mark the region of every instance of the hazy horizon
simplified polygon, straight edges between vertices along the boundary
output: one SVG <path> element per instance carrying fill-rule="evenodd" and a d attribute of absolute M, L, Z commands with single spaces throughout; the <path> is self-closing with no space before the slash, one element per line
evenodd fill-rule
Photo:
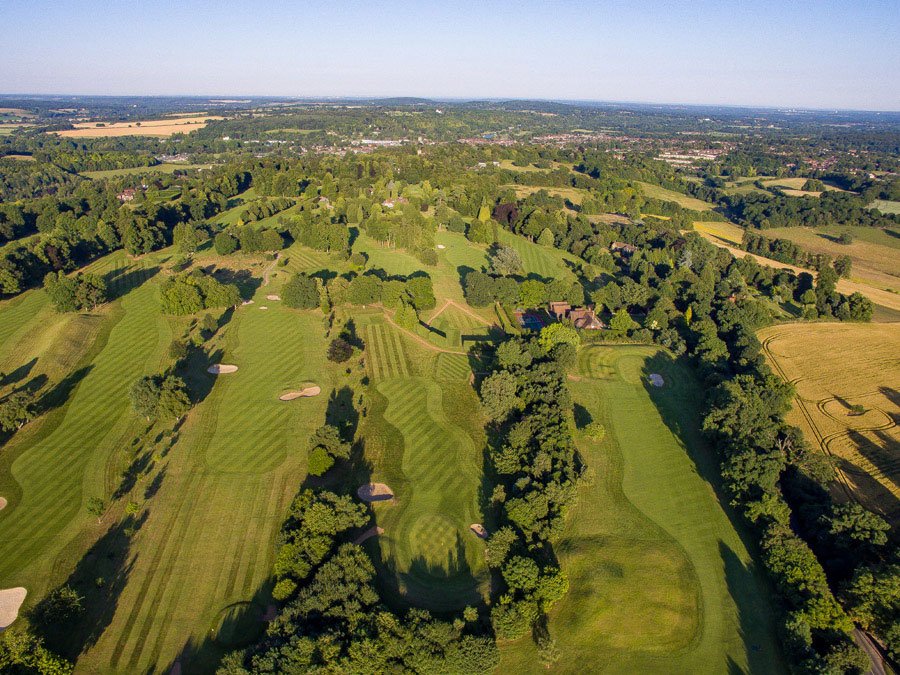
<path fill-rule="evenodd" d="M 54 3 L 39 1 L 0 10 L 9 39 L 0 46 L 8 95 L 65 96 L 148 96 L 354 98 L 415 97 L 462 100 L 531 100 L 894 112 L 900 111 L 900 75 L 894 65 L 900 61 L 900 13 L 892 1 L 780 3 L 768 0 L 752 4 L 706 0 L 695 2 L 521 2 L 386 4 L 313 2 L 301 7 L 278 1 L 261 7 L 235 2 L 161 2 L 144 11 L 101 0 Z"/>

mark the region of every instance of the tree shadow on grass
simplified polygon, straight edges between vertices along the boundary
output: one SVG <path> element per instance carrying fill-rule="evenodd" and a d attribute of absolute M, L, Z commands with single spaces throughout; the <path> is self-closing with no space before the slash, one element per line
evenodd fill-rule
<path fill-rule="evenodd" d="M 14 386 L 27 377 L 39 359 L 36 357 L 30 361 L 17 368 L 9 373 L 2 374 L 0 378 L 0 388 L 10 386 Z"/>
<path fill-rule="evenodd" d="M 94 365 L 87 365 L 70 373 L 53 387 L 46 391 L 37 404 L 38 414 L 43 414 L 64 405 L 84 378 L 92 371 Z"/>
<path fill-rule="evenodd" d="M 360 415 L 354 406 L 354 391 L 346 385 L 330 393 L 326 411 L 326 424 L 334 426 L 339 430 L 341 438 L 344 442 L 350 442 L 355 437 Z"/>
<path fill-rule="evenodd" d="M 160 271 L 160 267 L 157 265 L 145 268 L 133 266 L 125 267 L 113 270 L 105 274 L 103 277 L 107 287 L 107 300 L 112 301 L 120 298 L 149 280 Z"/>
<path fill-rule="evenodd" d="M 776 644 L 771 626 L 761 626 L 758 618 L 771 613 L 760 599 L 769 595 L 763 583 L 750 567 L 744 564 L 729 546 L 719 540 L 719 551 L 722 561 L 728 590 L 738 610 L 739 634 L 744 644 L 749 668 L 745 670 L 728 656 L 728 673 L 769 673 L 773 671 L 773 663 L 780 661 L 780 655 L 766 650 L 771 645 Z"/>
<path fill-rule="evenodd" d="M 50 649 L 72 660 L 95 644 L 110 623 L 116 611 L 119 598 L 128 581 L 135 560 L 130 555 L 131 544 L 135 534 L 146 521 L 148 512 L 144 511 L 140 516 L 129 515 L 111 525 L 106 532 L 87 552 L 62 586 L 70 586 L 82 599 L 82 611 L 67 618 L 55 618 L 47 612 L 49 604 L 46 598 L 37 604 L 31 614 L 31 621 L 38 633 L 44 637 Z"/>
<path fill-rule="evenodd" d="M 262 279 L 253 275 L 249 270 L 234 270 L 227 268 L 216 268 L 212 267 L 204 269 L 221 283 L 232 284 L 237 285 L 242 300 L 249 300 L 262 285 Z"/>

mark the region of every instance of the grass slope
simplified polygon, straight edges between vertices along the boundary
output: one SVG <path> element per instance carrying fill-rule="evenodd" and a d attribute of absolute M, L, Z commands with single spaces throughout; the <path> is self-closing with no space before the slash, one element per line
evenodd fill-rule
<path fill-rule="evenodd" d="M 713 205 L 693 197 L 649 183 L 641 181 L 636 181 L 641 188 L 644 194 L 648 197 L 665 201 L 675 202 L 682 207 L 699 211 L 711 210 Z"/>
<path fill-rule="evenodd" d="M 562 655 L 552 672 L 583 672 L 586 663 L 592 672 L 649 673 L 695 672 L 712 673 L 750 672 L 773 673 L 783 670 L 774 635 L 767 589 L 752 566 L 748 552 L 708 481 L 716 474 L 715 461 L 698 433 L 698 386 L 690 372 L 657 348 L 636 346 L 585 347 L 579 354 L 579 380 L 569 382 L 576 404 L 576 418 L 582 426 L 589 418 L 603 422 L 608 436 L 599 442 L 575 435 L 591 479 L 581 486 L 578 503 L 568 516 L 566 529 L 556 549 L 570 581 L 570 591 L 551 615 L 550 628 Z M 530 639 L 504 647 L 502 672 L 543 672 Z M 660 390 L 644 385 L 649 372 L 661 373 L 667 384 Z"/>

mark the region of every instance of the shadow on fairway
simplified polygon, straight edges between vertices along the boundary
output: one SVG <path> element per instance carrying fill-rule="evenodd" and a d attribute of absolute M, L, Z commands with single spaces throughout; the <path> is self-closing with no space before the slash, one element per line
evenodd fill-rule
<path fill-rule="evenodd" d="M 120 595 L 126 585 L 134 563 L 130 553 L 132 539 L 147 519 L 148 510 L 139 515 L 129 515 L 111 525 L 103 536 L 93 545 L 79 562 L 67 580 L 57 588 L 70 587 L 81 599 L 81 611 L 67 611 L 63 603 L 54 602 L 49 596 L 40 601 L 31 612 L 30 619 L 37 632 L 45 638 L 47 646 L 53 651 L 73 660 L 81 653 L 95 644 L 114 616 Z"/>

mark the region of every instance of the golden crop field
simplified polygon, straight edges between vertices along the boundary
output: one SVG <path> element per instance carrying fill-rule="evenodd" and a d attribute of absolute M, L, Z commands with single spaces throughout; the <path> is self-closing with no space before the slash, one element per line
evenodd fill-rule
<path fill-rule="evenodd" d="M 107 123 L 100 127 L 96 122 L 76 124 L 74 129 L 56 132 L 63 137 L 86 138 L 95 138 L 125 136 L 147 136 L 166 137 L 178 133 L 187 133 L 205 127 L 208 121 L 225 119 L 220 116 L 183 116 L 185 117 L 129 122 Z"/>
<path fill-rule="evenodd" d="M 736 246 L 740 246 L 743 238 L 744 229 L 730 222 L 716 221 L 694 221 L 694 228 L 703 235 L 711 235 Z"/>
<path fill-rule="evenodd" d="M 900 523 L 900 407 L 900 324 L 800 323 L 768 327 L 759 333 L 767 359 L 781 376 L 796 387 L 796 397 L 787 421 L 800 427 L 811 445 L 827 454 L 833 462 L 843 492 L 884 517 L 893 525 Z"/>
<path fill-rule="evenodd" d="M 700 211 L 711 210 L 713 205 L 691 196 L 670 190 L 657 185 L 641 181 L 635 181 L 640 185 L 645 196 L 651 198 L 678 203 L 681 207 Z"/>

